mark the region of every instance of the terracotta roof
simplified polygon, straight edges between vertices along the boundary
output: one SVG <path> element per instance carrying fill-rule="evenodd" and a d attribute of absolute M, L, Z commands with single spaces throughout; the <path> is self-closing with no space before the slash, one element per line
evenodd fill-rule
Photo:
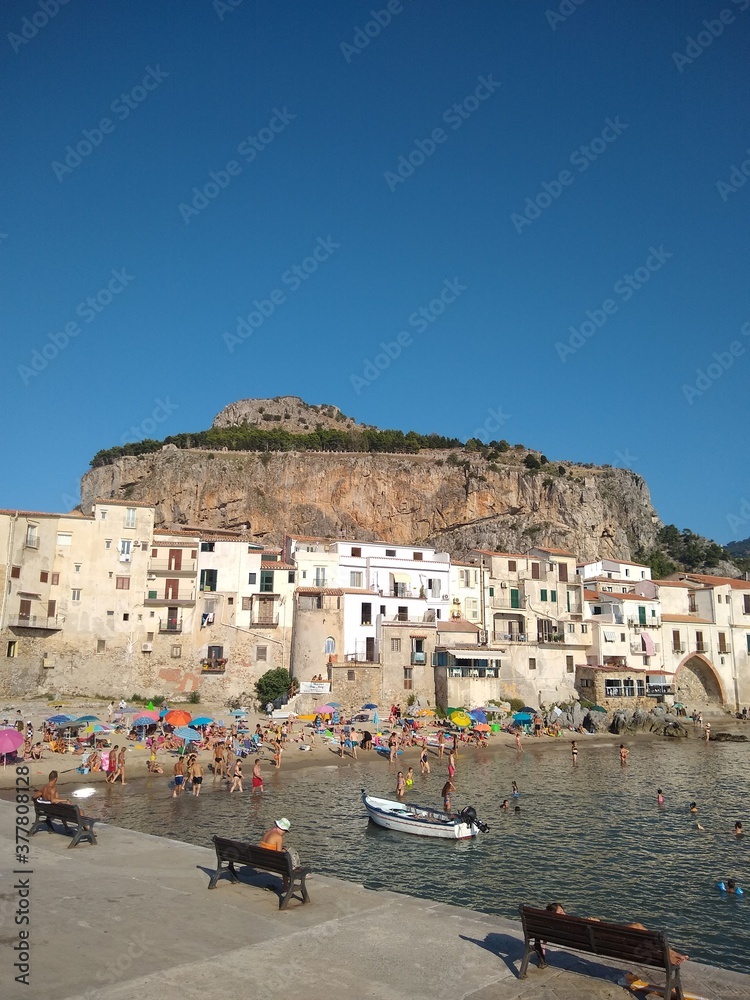
<path fill-rule="evenodd" d="M 480 549 L 474 549 L 473 551 L 479 554 L 512 559 L 518 560 L 522 560 L 527 558 L 526 554 L 522 553 L 494 552 L 496 551 Z"/>
<path fill-rule="evenodd" d="M 296 569 L 296 565 L 273 561 L 261 560 L 261 568 L 268 570 L 276 570 L 274 569 L 292 571 Z"/>
<path fill-rule="evenodd" d="M 540 546 L 534 546 L 532 547 L 538 551 L 543 552 L 555 555 L 559 555 L 571 557 L 575 558 L 575 554 L 567 550 L 557 548 L 553 548 Z"/>
<path fill-rule="evenodd" d="M 600 576 L 590 577 L 586 576 L 584 579 L 584 583 L 591 582 L 604 582 L 610 584 L 626 585 L 635 586 L 637 583 L 648 582 L 652 581 L 640 581 L 632 580 L 629 578 L 623 579 L 606 576 Z"/>
<path fill-rule="evenodd" d="M 599 592 L 601 598 L 604 599 L 629 600 L 633 600 L 642 602 L 657 601 L 657 598 L 651 598 L 636 594 L 633 593 Z"/>
<path fill-rule="evenodd" d="M 680 579 L 694 580 L 707 585 L 720 586 L 724 585 L 729 586 L 734 589 L 745 590 L 750 590 L 750 581 L 733 578 L 721 577 L 704 574 L 689 574 L 680 575 Z"/>
<path fill-rule="evenodd" d="M 688 589 L 695 589 L 695 586 L 683 581 L 662 580 L 658 580 L 645 581 L 653 583 L 659 586 L 674 587 Z"/>
<path fill-rule="evenodd" d="M 189 537 L 197 541 L 200 540 L 200 536 L 198 532 L 192 531 L 187 531 L 179 529 L 172 529 L 172 530 L 161 528 L 155 528 L 153 534 L 158 535 L 176 536 L 185 537 Z"/>
<path fill-rule="evenodd" d="M 713 624 L 710 620 L 701 618 L 694 615 L 686 614 L 662 614 L 662 621 L 673 622 L 678 622 L 700 624 Z"/>
<path fill-rule="evenodd" d="M 155 505 L 149 503 L 130 500 L 111 498 L 97 498 L 92 502 L 97 505 L 103 505 L 107 506 L 112 505 L 119 506 L 132 507 L 151 508 Z"/>
<path fill-rule="evenodd" d="M 438 631 L 443 632 L 459 632 L 474 631 L 479 632 L 482 627 L 463 619 L 452 619 L 444 621 L 440 619 L 437 623 Z"/>
<path fill-rule="evenodd" d="M 584 600 L 594 601 L 598 601 L 600 598 L 600 594 L 596 591 L 588 590 L 584 589 Z"/>
<path fill-rule="evenodd" d="M 65 517 L 86 517 L 91 519 L 92 515 L 83 515 L 78 511 L 72 511 L 67 513 L 42 512 L 26 510 L 0 509 L 0 515 L 19 516 L 39 518 L 50 517 L 56 518 Z"/>

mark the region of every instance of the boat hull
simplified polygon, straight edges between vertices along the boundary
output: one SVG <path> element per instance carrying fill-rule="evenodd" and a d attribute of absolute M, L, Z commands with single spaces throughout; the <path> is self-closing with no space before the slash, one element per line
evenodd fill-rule
<path fill-rule="evenodd" d="M 459 820 L 446 813 L 411 804 L 381 799 L 363 794 L 363 802 L 372 822 L 383 828 L 399 832 L 433 838 L 455 840 L 472 839 L 479 831 L 477 826 Z"/>

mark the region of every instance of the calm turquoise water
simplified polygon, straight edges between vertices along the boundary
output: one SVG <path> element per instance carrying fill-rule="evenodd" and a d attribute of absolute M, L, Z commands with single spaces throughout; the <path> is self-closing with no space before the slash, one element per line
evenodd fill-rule
<path fill-rule="evenodd" d="M 441 842 L 384 831 L 369 825 L 360 798 L 360 788 L 394 798 L 396 768 L 375 755 L 340 766 L 332 753 L 331 764 L 296 773 L 267 769 L 267 789 L 262 797 L 231 795 L 208 775 L 201 798 L 172 799 L 166 778 L 155 777 L 123 788 L 100 788 L 90 802 L 90 813 L 117 825 L 208 846 L 213 833 L 253 840 L 282 814 L 292 820 L 289 842 L 314 870 L 362 882 L 369 887 L 393 889 L 514 918 L 520 901 L 542 904 L 556 899 L 570 912 L 620 921 L 640 920 L 647 926 L 668 930 L 673 944 L 696 960 L 745 971 L 750 945 L 750 744 L 705 744 L 699 741 L 633 740 L 628 765 L 621 767 L 615 745 L 589 744 L 581 738 L 578 765 L 574 769 L 567 741 L 537 747 L 528 739 L 520 756 L 510 747 L 499 752 L 465 751 L 459 756 L 454 807 L 472 804 L 491 831 L 471 842 Z M 438 805 L 447 765 L 433 758 L 432 776 L 417 778 L 409 800 Z M 715 882 L 732 876 L 749 891 L 745 898 L 718 893 Z M 516 779 L 522 792 L 507 814 L 499 809 L 502 799 L 511 796 L 511 780 Z M 731 830 L 739 818 L 749 835 L 737 840 Z M 699 816 L 690 816 L 687 807 L 692 798 L 699 803 Z M 665 807 L 656 805 L 657 786 L 665 791 Z M 511 812 L 514 804 L 522 806 L 520 817 Z M 707 828 L 705 833 L 696 830 L 696 819 Z"/>

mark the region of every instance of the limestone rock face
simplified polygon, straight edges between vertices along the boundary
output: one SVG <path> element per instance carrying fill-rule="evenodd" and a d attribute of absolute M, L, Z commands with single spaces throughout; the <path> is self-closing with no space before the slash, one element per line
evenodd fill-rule
<path fill-rule="evenodd" d="M 146 455 L 120 458 L 112 464 L 92 469 L 82 479 L 82 504 L 85 511 L 95 498 L 133 499 L 155 505 L 159 527 L 197 526 L 232 529 L 245 524 L 265 544 L 279 544 L 285 532 L 336 538 L 432 544 L 455 555 L 476 548 L 523 552 L 533 545 L 547 545 L 570 550 L 586 560 L 601 557 L 632 559 L 636 548 L 652 548 L 659 525 L 645 481 L 627 469 L 567 466 L 563 475 L 529 471 L 513 453 L 493 464 L 468 452 L 424 451 L 414 455 L 373 453 L 305 452 L 232 452 L 166 449 Z M 228 406 L 216 420 L 240 420 L 244 413 L 245 401 Z"/>
<path fill-rule="evenodd" d="M 312 405 L 295 396 L 284 396 L 266 399 L 258 399 L 252 398 L 236 401 L 227 406 L 215 417 L 212 426 L 218 428 L 246 425 L 260 427 L 267 430 L 280 429 L 297 434 L 308 433 L 319 427 L 344 431 L 352 431 L 362 429 L 365 425 L 358 424 L 353 418 L 345 416 L 338 407 L 326 404 Z"/>

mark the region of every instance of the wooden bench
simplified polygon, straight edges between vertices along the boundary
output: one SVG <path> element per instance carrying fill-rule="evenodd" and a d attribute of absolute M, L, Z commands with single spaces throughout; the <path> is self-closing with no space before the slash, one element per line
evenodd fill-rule
<path fill-rule="evenodd" d="M 282 890 L 280 894 L 279 909 L 285 909 L 298 888 L 303 905 L 309 901 L 305 880 L 310 870 L 299 866 L 294 868 L 291 855 L 286 851 L 277 851 L 217 836 L 213 836 L 217 857 L 217 869 L 211 878 L 208 888 L 214 889 L 223 871 L 228 873 L 233 882 L 239 882 L 234 864 L 249 866 L 257 871 L 264 871 L 279 875 L 282 879 Z"/>
<path fill-rule="evenodd" d="M 34 799 L 35 821 L 30 831 L 32 835 L 45 828 L 50 832 L 63 832 L 67 834 L 71 832 L 70 826 L 75 826 L 73 838 L 68 847 L 72 848 L 85 841 L 89 842 L 95 846 L 97 842 L 96 837 L 93 831 L 95 820 L 82 815 L 77 805 L 62 803 L 52 803 L 39 799 Z M 63 830 L 56 829 L 51 821 L 55 819 L 62 821 L 63 825 Z"/>
<path fill-rule="evenodd" d="M 519 973 L 519 979 L 525 978 L 531 954 L 536 951 L 539 959 L 539 967 L 544 968 L 547 964 L 541 943 L 550 943 L 574 950 L 620 960 L 624 963 L 664 969 L 666 976 L 665 997 L 670 1000 L 673 986 L 680 1000 L 685 1000 L 680 978 L 680 967 L 673 962 L 666 934 L 656 931 L 639 929 L 627 926 L 551 912 L 521 904 L 519 908 L 523 925 L 525 950 Z"/>

